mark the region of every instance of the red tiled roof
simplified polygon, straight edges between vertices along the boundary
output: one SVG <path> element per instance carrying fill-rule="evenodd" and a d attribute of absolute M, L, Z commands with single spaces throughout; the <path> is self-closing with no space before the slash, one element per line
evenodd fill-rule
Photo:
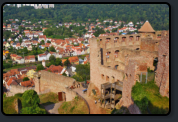
<path fill-rule="evenodd" d="M 35 56 L 33 55 L 29 55 L 31 56 L 25 56 L 25 60 L 34 59 L 35 59 Z"/>
<path fill-rule="evenodd" d="M 9 55 L 12 57 L 17 57 L 19 55 L 13 54 Z"/>
<path fill-rule="evenodd" d="M 59 64 L 59 66 L 51 65 L 50 67 L 46 69 L 48 71 L 49 70 L 54 73 L 61 73 L 62 69 L 63 71 L 63 66 L 62 68 Z"/>
<path fill-rule="evenodd" d="M 7 85 L 10 86 L 10 85 L 12 82 L 12 81 L 16 79 L 16 77 L 12 77 L 8 80 Z"/>
<path fill-rule="evenodd" d="M 25 81 L 20 83 L 21 85 L 22 86 L 26 87 L 31 86 L 32 82 L 31 84 L 31 81 Z"/>
<path fill-rule="evenodd" d="M 44 56 L 46 56 L 46 54 L 39 54 L 39 57 Z"/>
<path fill-rule="evenodd" d="M 79 61 L 78 57 L 70 57 L 69 59 L 70 63 Z"/>

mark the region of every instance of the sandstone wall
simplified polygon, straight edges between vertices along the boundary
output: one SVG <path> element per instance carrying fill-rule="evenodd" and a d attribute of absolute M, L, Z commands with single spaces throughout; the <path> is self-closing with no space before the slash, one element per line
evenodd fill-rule
<path fill-rule="evenodd" d="M 66 87 L 71 86 L 72 86 L 75 81 L 75 79 L 68 77 L 62 76 L 64 75 L 59 75 L 46 71 L 41 71 L 41 75 L 40 79 L 36 78 L 35 79 L 35 89 L 39 95 L 40 94 L 45 93 L 50 91 L 51 92 L 57 93 L 60 92 L 65 92 L 66 94 L 66 101 L 70 101 L 76 96 L 73 92 L 66 90 Z"/>
<path fill-rule="evenodd" d="M 160 93 L 162 96 L 166 96 L 169 97 L 169 32 L 165 31 L 163 31 L 161 35 L 162 35 L 162 38 L 161 38 L 158 50 L 159 54 L 158 52 L 158 63 L 156 73 L 155 79 L 156 83 L 160 89 Z"/>
<path fill-rule="evenodd" d="M 10 85 L 10 93 L 7 93 L 11 96 L 12 96 L 18 93 L 23 93 L 27 90 L 33 90 L 36 88 L 34 87 L 25 87 L 18 85 Z"/>

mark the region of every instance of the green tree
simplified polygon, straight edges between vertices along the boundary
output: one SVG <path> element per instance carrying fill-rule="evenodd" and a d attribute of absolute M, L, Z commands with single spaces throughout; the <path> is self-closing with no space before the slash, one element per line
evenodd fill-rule
<path fill-rule="evenodd" d="M 10 59 L 10 53 L 8 53 L 6 59 Z"/>
<path fill-rule="evenodd" d="M 43 46 L 45 44 L 44 40 L 42 40 L 41 43 Z"/>
<path fill-rule="evenodd" d="M 47 40 L 47 43 L 51 43 L 51 41 Z"/>
<path fill-rule="evenodd" d="M 50 63 L 52 61 L 54 61 L 55 63 L 56 59 L 54 55 L 51 55 L 49 58 Z"/>
<path fill-rule="evenodd" d="M 39 108 L 41 107 L 25 107 L 24 109 L 23 107 L 20 114 L 47 114 L 46 110 L 44 109 Z"/>
<path fill-rule="evenodd" d="M 110 26 L 108 25 L 111 23 L 107 22 L 105 24 L 106 26 Z"/>
<path fill-rule="evenodd" d="M 56 52 L 55 48 L 52 46 L 50 48 L 49 46 L 49 51 Z"/>
<path fill-rule="evenodd" d="M 24 81 L 28 81 L 31 80 L 27 77 L 24 77 L 23 80 Z"/>
<path fill-rule="evenodd" d="M 108 30 L 105 32 L 110 33 L 110 31 Z"/>
<path fill-rule="evenodd" d="M 36 71 L 44 70 L 44 68 L 42 64 L 38 64 L 40 65 L 37 65 L 37 67 Z"/>
<path fill-rule="evenodd" d="M 22 42 L 22 38 L 19 38 L 20 45 Z"/>
<path fill-rule="evenodd" d="M 27 90 L 23 93 L 22 98 L 22 106 L 23 108 L 28 107 L 38 107 L 39 103 L 40 103 L 40 99 L 36 91 L 32 90 Z"/>
<path fill-rule="evenodd" d="M 64 65 L 68 67 L 70 65 L 70 61 L 67 59 L 64 63 Z"/>
<path fill-rule="evenodd" d="M 56 58 L 55 64 L 56 66 L 61 65 L 62 67 L 62 60 L 60 58 Z"/>
<path fill-rule="evenodd" d="M 67 76 L 67 74 L 65 72 L 61 75 L 66 76 Z"/>
<path fill-rule="evenodd" d="M 89 80 L 90 78 L 90 65 L 88 64 L 84 64 L 86 65 L 78 64 L 80 65 L 76 65 L 76 72 L 78 76 L 79 76 L 84 80 Z"/>

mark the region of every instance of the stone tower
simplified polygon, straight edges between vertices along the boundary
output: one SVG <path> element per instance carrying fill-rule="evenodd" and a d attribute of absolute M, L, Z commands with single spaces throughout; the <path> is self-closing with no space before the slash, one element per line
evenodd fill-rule
<path fill-rule="evenodd" d="M 42 64 L 45 68 L 46 67 L 45 60 L 43 58 Z"/>

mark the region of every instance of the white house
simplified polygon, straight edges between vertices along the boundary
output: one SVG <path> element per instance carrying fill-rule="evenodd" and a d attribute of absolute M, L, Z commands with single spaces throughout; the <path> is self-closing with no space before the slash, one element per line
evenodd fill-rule
<path fill-rule="evenodd" d="M 47 55 L 45 54 L 39 54 L 38 57 L 38 61 L 42 61 L 47 59 Z"/>
<path fill-rule="evenodd" d="M 17 56 L 16 58 L 16 62 L 19 64 L 21 64 L 25 63 L 24 57 L 23 59 L 21 56 Z"/>
<path fill-rule="evenodd" d="M 71 66 L 70 68 L 71 68 L 73 73 L 76 72 L 76 67 Z"/>
<path fill-rule="evenodd" d="M 49 60 L 49 58 L 52 54 L 53 55 L 56 57 L 56 53 L 54 52 L 49 52 L 47 55 L 46 61 L 47 60 Z"/>

